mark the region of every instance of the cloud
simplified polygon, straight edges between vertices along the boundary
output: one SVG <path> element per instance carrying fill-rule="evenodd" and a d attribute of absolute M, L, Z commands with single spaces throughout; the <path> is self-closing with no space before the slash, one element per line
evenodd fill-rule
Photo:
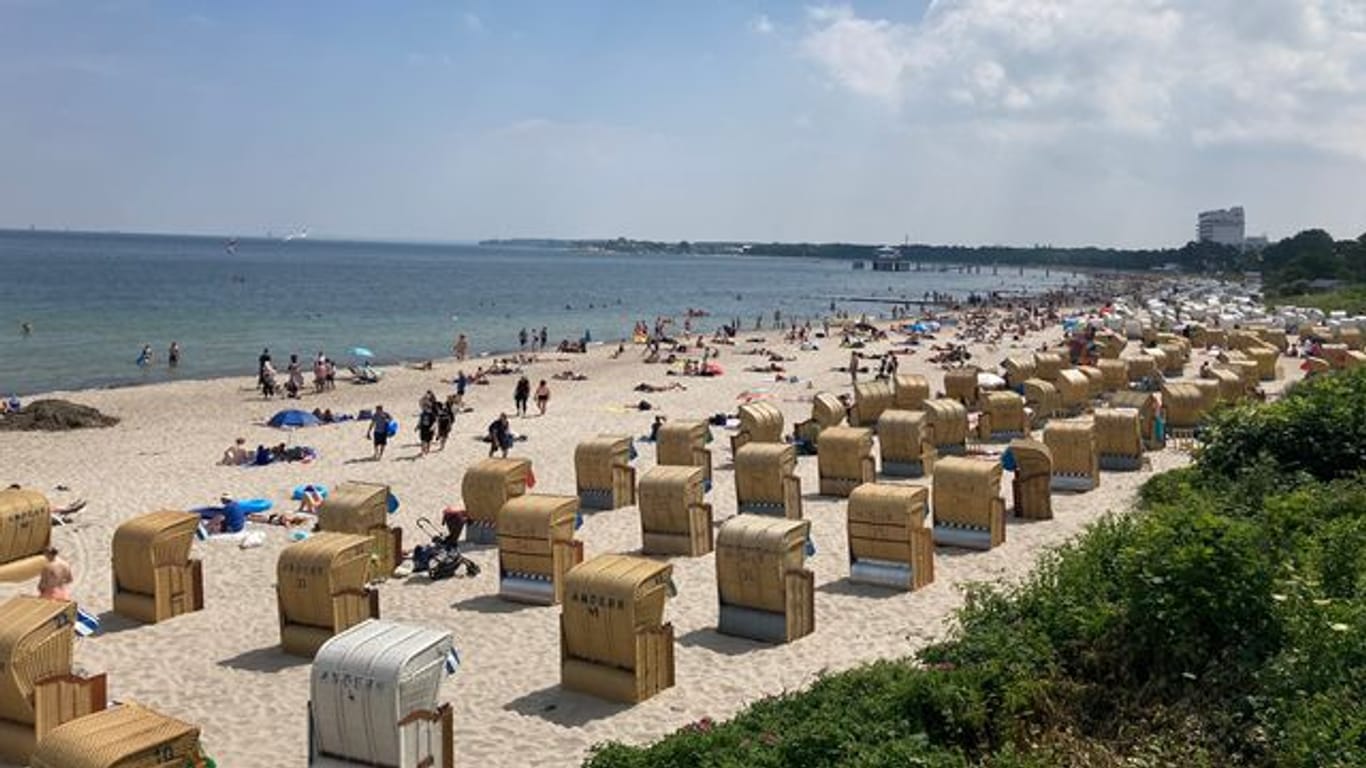
<path fill-rule="evenodd" d="M 478 34 L 486 31 L 486 28 L 481 18 L 476 14 L 472 12 L 465 12 L 462 18 L 465 29 L 470 32 Z"/>
<path fill-rule="evenodd" d="M 762 35 L 768 35 L 774 33 L 774 25 L 766 14 L 760 14 L 750 21 L 750 29 L 756 33 Z"/>
<path fill-rule="evenodd" d="M 809 8 L 801 48 L 835 86 L 880 103 L 916 121 L 947 120 L 997 132 L 1063 126 L 1143 138 L 1175 138 L 1199 145 L 1275 143 L 1296 145 L 1366 158 L 1366 77 L 1366 5 L 1357 0 L 1068 0 L 933 0 L 919 21 L 907 22 L 861 16 L 851 5 Z"/>

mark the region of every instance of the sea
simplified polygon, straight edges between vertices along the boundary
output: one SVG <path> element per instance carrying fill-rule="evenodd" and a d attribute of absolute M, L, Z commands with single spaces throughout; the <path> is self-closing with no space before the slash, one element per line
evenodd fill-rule
<path fill-rule="evenodd" d="M 920 299 L 927 293 L 1037 292 L 1086 279 L 1072 272 L 986 267 L 978 271 L 927 265 L 924 271 L 882 272 L 855 269 L 846 261 L 735 255 L 628 253 L 505 245 L 400 243 L 309 239 L 242 239 L 234 243 L 219 237 L 23 231 L 0 232 L 0 395 L 142 384 L 184 378 L 255 375 L 258 355 L 267 347 L 281 369 L 293 353 L 306 362 L 321 350 L 344 366 L 357 346 L 371 351 L 377 364 L 449 357 L 456 334 L 467 334 L 472 354 L 518 350 L 518 330 L 547 328 L 551 344 L 588 335 L 597 343 L 630 338 L 635 321 L 699 310 L 709 315 L 692 320 L 694 330 L 711 330 L 738 317 L 747 331 L 761 314 L 768 329 L 775 311 L 788 318 L 821 318 L 833 305 L 854 315 L 888 313 L 890 305 L 852 299 Z M 168 346 L 175 340 L 183 352 L 177 369 L 166 366 Z M 141 368 L 136 361 L 144 344 L 154 349 L 154 364 Z"/>

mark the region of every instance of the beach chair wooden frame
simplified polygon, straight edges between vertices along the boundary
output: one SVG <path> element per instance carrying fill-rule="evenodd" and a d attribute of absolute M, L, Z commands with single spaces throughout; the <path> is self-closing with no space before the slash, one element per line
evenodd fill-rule
<path fill-rule="evenodd" d="M 0 489 L 0 582 L 15 582 L 26 581 L 37 576 L 46 562 L 45 552 L 51 544 L 51 505 L 44 495 L 36 491 L 20 488 Z"/>
<path fill-rule="evenodd" d="M 673 566 L 649 559 L 618 554 L 602 554 L 571 569 L 566 578 L 565 600 L 560 619 L 561 687 L 613 701 L 634 704 L 647 699 L 675 684 L 674 630 L 672 624 L 663 621 Z"/>
<path fill-rule="evenodd" d="M 719 605 L 718 632 L 769 643 L 791 642 L 815 631 L 814 595 L 814 575 L 804 567 L 810 522 L 739 514 L 723 523 L 717 534 L 716 565 Z"/>
<path fill-rule="evenodd" d="M 909 591 L 920 589 L 934 581 L 934 546 L 932 531 L 925 526 L 928 509 L 928 488 L 917 486 L 899 486 L 869 483 L 859 486 L 850 494 L 847 509 L 847 535 L 849 547 L 850 581 Z"/>
<path fill-rule="evenodd" d="M 575 453 L 576 487 L 581 508 L 591 510 L 610 510 L 635 504 L 636 471 L 632 464 L 632 437 L 621 435 L 599 435 L 576 445 Z"/>
<path fill-rule="evenodd" d="M 202 752 L 199 727 L 162 714 L 134 702 L 126 702 L 67 722 L 55 728 L 40 741 L 32 757 L 31 768 L 198 768 L 209 764 Z"/>
<path fill-rule="evenodd" d="M 643 473 L 639 481 L 638 500 L 642 532 L 642 550 L 643 554 L 698 556 L 711 552 L 714 547 L 713 508 L 705 499 L 702 468 L 693 466 L 656 466 Z"/>
<path fill-rule="evenodd" d="M 731 438 L 732 457 L 745 445 L 752 442 L 759 443 L 779 443 L 783 442 L 784 418 L 780 409 L 771 403 L 762 400 L 743 404 L 739 407 L 737 413 L 740 424 L 737 432 Z"/>
<path fill-rule="evenodd" d="M 1099 455 L 1097 449 L 1094 420 L 1078 420 L 1053 421 L 1044 430 L 1043 441 L 1050 451 L 1052 458 L 1052 476 L 1050 486 L 1053 491 L 1087 492 L 1099 486 L 1100 478 Z"/>
<path fill-rule="evenodd" d="M 533 462 L 523 458 L 485 458 L 468 467 L 462 477 L 461 493 L 468 520 L 466 530 L 466 540 L 475 543 L 492 545 L 497 543 L 496 524 L 498 513 L 506 502 L 528 492 Z"/>
<path fill-rule="evenodd" d="M 116 529 L 111 542 L 113 595 L 113 609 L 118 614 L 142 623 L 156 623 L 204 608 L 203 562 L 189 556 L 201 520 L 199 514 L 179 511 L 157 511 L 127 520 Z"/>
<path fill-rule="evenodd" d="M 819 490 L 820 495 L 846 497 L 859 485 L 874 482 L 877 474 L 875 457 L 873 451 L 874 438 L 872 429 L 849 427 L 832 427 L 821 431 L 818 464 Z"/>
<path fill-rule="evenodd" d="M 662 466 L 697 466 L 703 470 L 703 481 L 709 490 L 713 480 L 713 461 L 712 452 L 709 446 L 711 439 L 710 425 L 704 421 L 667 421 L 661 424 L 656 439 L 656 463 Z"/>
<path fill-rule="evenodd" d="M 931 491 L 934 543 L 938 545 L 981 550 L 988 550 L 1004 543 L 1006 538 L 1004 501 L 1000 496 L 1002 469 L 1000 462 L 958 457 L 944 457 L 935 464 Z"/>
<path fill-rule="evenodd" d="M 498 528 L 499 596 L 505 600 L 543 605 L 558 605 L 562 600 L 566 573 L 583 560 L 583 543 L 573 538 L 580 504 L 578 497 L 535 494 L 527 494 L 508 501 L 499 513 Z"/>
<path fill-rule="evenodd" d="M 375 563 L 372 540 L 367 536 L 319 531 L 307 539 L 288 545 L 281 553 L 277 562 L 277 599 L 282 648 L 285 653 L 310 658 L 331 637 L 367 619 L 380 617 L 379 592 L 369 587 Z"/>
<path fill-rule="evenodd" d="M 1031 439 L 1019 439 L 1011 442 L 1009 448 L 1014 458 L 1016 467 L 1012 479 L 1013 515 L 1022 519 L 1041 520 L 1053 520 L 1051 501 L 1053 460 L 1051 452 L 1044 442 Z"/>
<path fill-rule="evenodd" d="M 792 445 L 769 443 L 751 443 L 742 447 L 735 457 L 735 484 L 737 508 L 740 513 L 800 519 L 802 514 L 801 481 L 795 473 L 797 464 L 795 449 Z"/>
<path fill-rule="evenodd" d="M 53 730 L 64 723 L 104 709 L 109 698 L 106 675 L 78 676 L 72 670 L 75 641 L 76 605 L 72 602 L 18 595 L 0 605 L 0 760 L 18 765 L 27 765 L 35 747 Z"/>

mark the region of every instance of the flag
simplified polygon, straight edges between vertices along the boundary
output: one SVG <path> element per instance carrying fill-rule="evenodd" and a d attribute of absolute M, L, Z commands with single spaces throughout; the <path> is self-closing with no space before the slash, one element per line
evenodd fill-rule
<path fill-rule="evenodd" d="M 457 671 L 461 664 L 461 659 L 458 650 L 453 647 L 446 654 L 444 666 L 447 675 L 453 675 Z"/>
<path fill-rule="evenodd" d="M 76 634 L 82 637 L 88 637 L 98 633 L 100 622 L 98 617 L 78 607 L 75 628 Z"/>
<path fill-rule="evenodd" d="M 207 541 L 210 537 L 210 533 L 207 526 L 202 519 L 198 524 L 196 531 L 196 539 L 203 541 Z"/>

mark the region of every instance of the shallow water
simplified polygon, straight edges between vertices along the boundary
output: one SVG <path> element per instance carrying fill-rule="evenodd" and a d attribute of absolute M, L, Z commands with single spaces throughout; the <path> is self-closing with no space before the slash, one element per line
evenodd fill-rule
<path fill-rule="evenodd" d="M 629 337 L 634 322 L 699 308 L 712 313 L 694 324 L 707 330 L 738 316 L 748 329 L 761 311 L 767 328 L 776 309 L 785 317 L 819 317 L 835 297 L 878 296 L 920 298 L 924 292 L 1036 291 L 1079 279 L 1068 273 L 1002 269 L 999 275 L 936 271 L 893 273 L 853 270 L 848 262 L 732 256 L 619 254 L 513 247 L 302 240 L 242 240 L 231 253 L 221 238 L 0 231 L 0 389 L 0 393 L 26 393 L 222 375 L 255 375 L 257 355 L 267 346 L 282 371 L 291 352 L 308 361 L 319 349 L 345 363 L 351 346 L 369 347 L 381 363 L 448 356 L 456 333 L 468 334 L 472 352 L 516 350 L 518 329 L 548 327 L 551 344 L 589 332 L 596 341 Z M 173 339 L 184 351 L 178 370 L 166 368 L 166 350 Z M 154 347 L 155 364 L 143 370 L 135 362 L 143 343 Z M 853 313 L 886 311 L 886 304 L 840 303 Z"/>

